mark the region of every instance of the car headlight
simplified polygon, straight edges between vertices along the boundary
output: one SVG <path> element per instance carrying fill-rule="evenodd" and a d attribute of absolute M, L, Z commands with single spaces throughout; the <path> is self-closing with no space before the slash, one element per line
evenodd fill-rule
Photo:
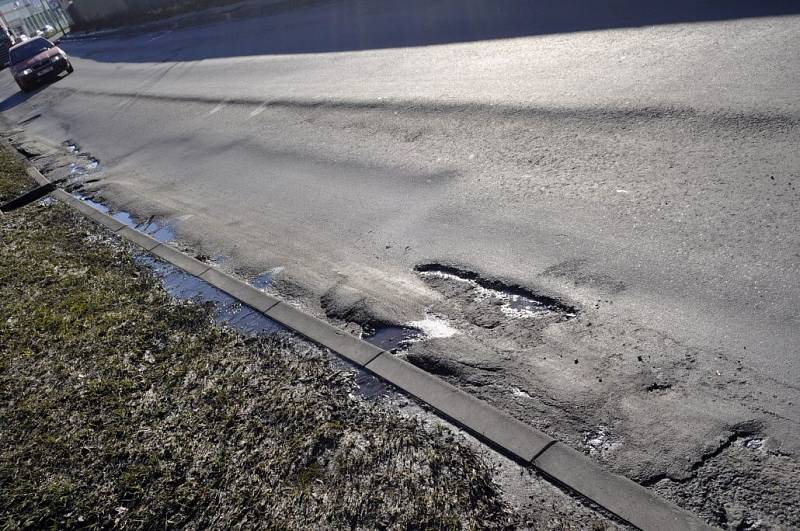
<path fill-rule="evenodd" d="M 57 62 L 64 59 L 64 57 L 60 55 L 56 55 L 51 58 L 52 63 L 53 62 Z"/>
<path fill-rule="evenodd" d="M 22 75 L 25 76 L 29 75 L 33 73 L 33 70 L 31 69 L 26 69 L 22 71 Z"/>

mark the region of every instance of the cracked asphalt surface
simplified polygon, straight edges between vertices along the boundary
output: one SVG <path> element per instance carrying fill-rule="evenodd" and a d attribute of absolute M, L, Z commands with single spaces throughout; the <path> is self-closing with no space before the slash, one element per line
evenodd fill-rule
<path fill-rule="evenodd" d="M 276 293 L 355 331 L 376 323 L 400 325 L 436 317 L 458 332 L 414 343 L 398 354 L 512 413 L 723 527 L 791 526 L 800 524 L 799 437 L 800 257 L 800 10 L 787 2 L 674 4 L 671 19 L 621 1 L 618 11 L 575 14 L 574 5 L 542 8 L 536 4 L 475 2 L 469 11 L 444 0 L 428 3 L 311 2 L 301 8 L 202 26 L 77 38 L 63 44 L 74 59 L 77 73 L 30 96 L 18 94 L 10 78 L 3 79 L 2 117 L 11 124 L 41 114 L 24 125 L 27 146 L 35 153 L 63 152 L 36 161 L 54 177 L 68 171 L 69 155 L 59 145 L 69 138 L 101 161 L 102 169 L 84 189 L 140 216 L 159 215 L 173 221 L 179 238 L 208 256 L 224 255 L 238 272 L 272 271 Z M 515 316 L 471 284 L 417 274 L 415 266 L 455 266 L 499 287 L 521 287 L 578 309 L 575 318 Z"/>

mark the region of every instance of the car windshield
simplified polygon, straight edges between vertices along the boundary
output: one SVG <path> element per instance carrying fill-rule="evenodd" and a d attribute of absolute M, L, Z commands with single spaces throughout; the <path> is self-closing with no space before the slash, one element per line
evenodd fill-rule
<path fill-rule="evenodd" d="M 11 49 L 10 54 L 10 61 L 12 64 L 16 64 L 36 55 L 41 52 L 53 47 L 53 44 L 47 40 L 42 38 L 36 38 L 28 41 Z"/>

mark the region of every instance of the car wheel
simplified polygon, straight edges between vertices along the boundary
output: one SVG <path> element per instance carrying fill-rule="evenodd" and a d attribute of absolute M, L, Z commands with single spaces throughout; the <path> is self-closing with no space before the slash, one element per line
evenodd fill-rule
<path fill-rule="evenodd" d="M 70 62 L 67 66 L 66 71 L 70 74 L 74 72 L 74 68 Z"/>
<path fill-rule="evenodd" d="M 31 91 L 31 88 L 28 86 L 21 83 L 18 83 L 18 85 L 21 91 L 26 93 Z"/>

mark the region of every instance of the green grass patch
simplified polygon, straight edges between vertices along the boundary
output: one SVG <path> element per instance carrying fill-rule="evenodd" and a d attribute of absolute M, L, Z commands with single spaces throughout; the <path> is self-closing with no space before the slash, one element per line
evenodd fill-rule
<path fill-rule="evenodd" d="M 264 528 L 499 528 L 514 524 L 492 480 L 492 470 L 474 451 L 443 431 L 429 429 L 384 407 L 352 397 L 353 374 L 334 370 L 321 350 L 287 335 L 246 339 L 234 331 L 213 324 L 210 307 L 172 300 L 149 271 L 136 263 L 126 245 L 58 203 L 33 204 L 0 218 L 0 529 L 38 528 Z M 19 163 L 10 154 L 0 150 L 0 201 L 30 186 Z"/>

